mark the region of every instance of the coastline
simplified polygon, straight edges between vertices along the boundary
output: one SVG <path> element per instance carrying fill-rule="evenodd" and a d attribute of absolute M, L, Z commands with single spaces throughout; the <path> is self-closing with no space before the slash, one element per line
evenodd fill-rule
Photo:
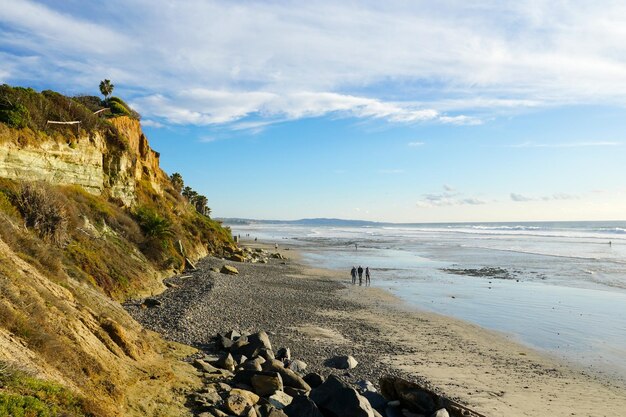
<path fill-rule="evenodd" d="M 311 369 L 327 375 L 330 371 L 322 362 L 335 354 L 351 354 L 360 362 L 359 366 L 350 372 L 350 380 L 368 379 L 376 384 L 382 374 L 394 374 L 429 383 L 450 397 L 488 416 L 584 415 L 589 416 L 617 416 L 626 406 L 626 387 L 581 371 L 508 339 L 504 335 L 452 318 L 410 308 L 390 293 L 378 288 L 351 286 L 342 272 L 308 267 L 300 263 L 297 249 L 279 250 L 289 261 L 271 260 L 269 264 L 240 264 L 209 257 L 200 263 L 198 271 L 167 281 L 172 286 L 160 297 L 165 311 L 128 305 L 128 309 L 141 323 L 173 340 L 209 349 L 212 334 L 232 328 L 245 331 L 268 330 L 279 346 L 289 346 L 295 357 L 305 360 Z M 230 263 L 240 269 L 240 275 L 234 277 L 212 272 L 209 268 Z M 274 249 L 266 244 L 245 242 L 246 246 Z M 160 321 L 165 315 L 172 319 L 165 323 Z M 181 297 L 184 305 L 177 305 L 176 299 Z"/>

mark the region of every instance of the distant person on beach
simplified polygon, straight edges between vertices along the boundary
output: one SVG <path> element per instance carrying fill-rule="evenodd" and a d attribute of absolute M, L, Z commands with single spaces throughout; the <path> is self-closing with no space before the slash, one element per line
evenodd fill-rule
<path fill-rule="evenodd" d="M 355 243 L 355 250 L 358 250 L 358 245 L 359 244 Z"/>
<path fill-rule="evenodd" d="M 278 245 L 279 244 L 275 243 L 275 250 L 278 250 Z"/>
<path fill-rule="evenodd" d="M 254 241 L 257 242 L 257 238 L 255 237 Z"/>
<path fill-rule="evenodd" d="M 356 280 L 357 272 L 356 267 L 353 266 L 351 270 L 351 274 L 352 282 L 353 286 L 356 282 Z"/>
<path fill-rule="evenodd" d="M 357 272 L 358 270 L 359 281 L 359 285 L 363 285 L 362 284 L 363 268 L 360 266 L 359 265 Z"/>
<path fill-rule="evenodd" d="M 366 267 L 365 272 L 366 282 L 366 286 L 369 286 L 370 284 L 370 272 L 369 267 Z"/>

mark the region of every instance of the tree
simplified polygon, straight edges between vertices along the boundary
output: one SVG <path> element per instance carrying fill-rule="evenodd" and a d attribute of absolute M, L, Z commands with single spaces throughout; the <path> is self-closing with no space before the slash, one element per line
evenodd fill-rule
<path fill-rule="evenodd" d="M 171 175 L 170 178 L 171 183 L 175 190 L 179 193 L 182 191 L 184 184 L 183 178 L 181 174 L 176 172 Z"/>
<path fill-rule="evenodd" d="M 185 186 L 182 191 L 182 195 L 187 198 L 188 201 L 192 204 L 193 204 L 196 197 L 197 197 L 198 193 L 188 186 Z"/>
<path fill-rule="evenodd" d="M 194 201 L 195 209 L 196 207 L 197 212 L 204 215 L 206 211 L 207 208 L 208 198 L 202 195 L 197 195 L 197 196 Z"/>
<path fill-rule="evenodd" d="M 112 93 L 115 86 L 112 84 L 110 80 L 106 79 L 102 81 L 101 81 L 99 86 L 101 94 L 102 93 L 105 97 L 105 101 L 109 98 Z"/>

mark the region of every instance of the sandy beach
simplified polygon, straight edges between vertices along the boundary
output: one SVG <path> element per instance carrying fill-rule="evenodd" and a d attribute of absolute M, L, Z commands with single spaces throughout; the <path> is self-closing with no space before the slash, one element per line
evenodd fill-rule
<path fill-rule="evenodd" d="M 206 258 L 198 264 L 198 270 L 168 280 L 169 289 L 157 297 L 163 303 L 159 308 L 141 309 L 138 302 L 127 303 L 127 310 L 145 326 L 170 339 L 210 351 L 214 333 L 234 329 L 245 331 L 265 330 L 270 332 L 275 347 L 289 346 L 294 357 L 306 361 L 311 370 L 327 375 L 330 370 L 323 362 L 335 354 L 352 354 L 360 363 L 345 376 L 353 382 L 366 378 L 376 384 L 382 374 L 394 374 L 430 384 L 446 395 L 488 416 L 621 416 L 626 408 L 626 388 L 622 383 L 586 373 L 509 340 L 505 336 L 456 319 L 411 309 L 385 290 L 350 285 L 348 273 L 306 267 L 299 262 L 295 250 L 280 250 L 289 260 L 272 259 L 268 264 L 233 263 L 214 258 Z M 240 275 L 230 276 L 210 271 L 226 263 L 236 265 Z"/>

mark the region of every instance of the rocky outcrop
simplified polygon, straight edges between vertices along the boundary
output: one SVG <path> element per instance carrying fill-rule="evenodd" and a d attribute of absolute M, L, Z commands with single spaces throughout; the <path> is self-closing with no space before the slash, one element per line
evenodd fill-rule
<path fill-rule="evenodd" d="M 138 121 L 124 116 L 109 120 L 118 130 L 121 143 L 112 143 L 105 133 L 98 131 L 65 141 L 42 133 L 36 135 L 36 140 L 20 140 L 24 132 L 3 126 L 2 136 L 4 140 L 0 144 L 0 177 L 19 180 L 46 181 L 56 185 L 79 185 L 91 193 L 100 195 L 106 192 L 112 197 L 120 199 L 125 205 L 131 206 L 136 198 L 136 188 L 140 181 L 150 185 L 157 193 L 161 193 L 163 181 L 168 179 L 159 166 L 159 154 L 151 149 Z"/>

